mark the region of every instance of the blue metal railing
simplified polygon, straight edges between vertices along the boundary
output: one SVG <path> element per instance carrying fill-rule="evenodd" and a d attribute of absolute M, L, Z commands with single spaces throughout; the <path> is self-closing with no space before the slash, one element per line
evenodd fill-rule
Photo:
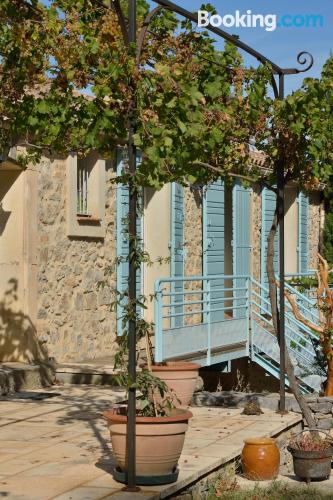
<path fill-rule="evenodd" d="M 205 348 L 207 355 L 207 365 L 211 362 L 212 347 L 217 347 L 212 342 L 212 325 L 231 320 L 248 318 L 249 304 L 249 286 L 250 276 L 246 275 L 237 276 L 233 275 L 213 275 L 209 276 L 195 276 L 159 279 L 155 283 L 155 359 L 159 362 L 164 360 L 163 343 L 163 336 L 166 331 L 176 331 L 190 326 L 205 327 L 202 334 L 206 336 L 206 343 Z M 182 283 L 182 291 L 172 291 L 174 283 Z M 177 317 L 182 319 L 176 324 L 172 320 Z M 189 345 L 189 353 L 192 346 Z"/>
<path fill-rule="evenodd" d="M 197 276 L 157 279 L 155 286 L 155 360 L 160 362 L 168 358 L 165 351 L 165 339 L 171 332 L 171 342 L 175 344 L 172 351 L 177 352 L 177 341 L 181 342 L 181 354 L 190 354 L 195 352 L 195 346 L 206 355 L 208 365 L 213 362 L 212 351 L 217 348 L 243 342 L 254 360 L 275 376 L 279 377 L 279 349 L 272 322 L 268 289 L 248 275 L 215 275 L 211 276 Z M 286 337 L 287 345 L 296 367 L 297 376 L 301 380 L 304 393 L 316 389 L 305 379 L 316 359 L 315 345 L 318 338 L 314 332 L 295 318 L 290 305 L 286 300 Z M 311 300 L 287 284 L 286 289 L 295 295 L 304 315 L 311 316 L 312 321 L 318 324 L 318 314 L 314 309 Z M 237 329 L 231 329 L 230 324 L 240 321 L 243 334 L 237 336 Z M 174 283 L 182 283 L 182 289 L 174 287 Z M 195 339 L 195 335 L 200 336 L 200 343 Z M 177 323 L 173 319 L 178 318 Z"/>
<path fill-rule="evenodd" d="M 251 313 L 252 330 L 258 334 L 252 336 L 251 349 L 252 359 L 257 362 L 273 375 L 279 377 L 279 348 L 274 331 L 273 324 L 270 312 L 270 301 L 264 296 L 268 297 L 268 289 L 252 278 Z M 322 374 L 319 367 L 314 369 L 314 365 L 316 361 L 316 352 L 315 345 L 318 340 L 318 336 L 309 328 L 295 318 L 290 305 L 286 299 L 285 308 L 285 315 L 286 319 L 285 326 L 285 334 L 288 349 L 292 358 L 295 369 L 295 374 L 301 382 L 301 387 L 304 393 L 319 389 L 320 379 Z M 312 309 L 313 303 L 307 298 L 287 285 L 286 286 L 289 292 L 298 294 L 298 299 L 302 299 L 301 304 L 303 314 L 307 317 L 313 312 L 303 304 L 307 303 Z M 315 370 L 319 373 L 317 381 L 308 376 Z M 318 324 L 318 317 L 313 316 L 313 321 Z"/>

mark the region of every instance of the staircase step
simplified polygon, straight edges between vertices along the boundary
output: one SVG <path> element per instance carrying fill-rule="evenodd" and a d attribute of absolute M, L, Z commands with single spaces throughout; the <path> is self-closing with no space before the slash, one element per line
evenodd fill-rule
<path fill-rule="evenodd" d="M 252 341 L 255 348 L 253 359 L 255 361 L 274 376 L 279 378 L 280 348 L 276 336 L 264 328 L 263 325 L 253 320 L 252 337 Z M 309 369 L 310 365 L 307 359 L 303 359 L 301 352 L 299 354 L 296 349 L 289 349 L 290 357 L 294 367 L 295 376 L 297 377 L 300 382 L 304 384 L 303 389 L 307 387 L 312 391 L 319 393 L 321 389 L 324 377 L 316 374 L 311 374 L 307 373 Z M 315 353 L 313 356 L 313 362 L 315 359 Z M 260 353 L 260 358 L 256 353 Z"/>

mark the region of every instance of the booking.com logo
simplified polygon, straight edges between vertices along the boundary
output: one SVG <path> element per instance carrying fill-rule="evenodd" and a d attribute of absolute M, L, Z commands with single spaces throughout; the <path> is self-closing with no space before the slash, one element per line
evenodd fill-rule
<path fill-rule="evenodd" d="M 275 31 L 278 27 L 285 28 L 315 28 L 324 26 L 324 19 L 322 15 L 314 14 L 300 14 L 294 15 L 286 14 L 279 16 L 275 14 L 253 14 L 251 10 L 247 10 L 244 14 L 237 9 L 234 14 L 226 14 L 222 16 L 218 14 L 212 14 L 205 10 L 198 10 L 198 27 L 206 27 L 210 25 L 214 27 L 237 28 L 263 28 L 267 31 Z"/>

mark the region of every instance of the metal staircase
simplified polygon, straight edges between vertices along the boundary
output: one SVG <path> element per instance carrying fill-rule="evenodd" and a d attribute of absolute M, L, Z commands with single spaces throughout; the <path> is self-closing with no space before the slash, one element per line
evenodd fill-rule
<path fill-rule="evenodd" d="M 270 303 L 268 297 L 268 290 L 252 278 L 251 282 L 250 319 L 250 347 L 251 359 L 262 367 L 273 376 L 279 379 L 279 346 L 274 331 L 270 311 Z M 285 329 L 286 341 L 290 356 L 294 366 L 296 376 L 304 393 L 319 392 L 322 383 L 325 379 L 325 373 L 319 366 L 317 362 L 318 356 L 317 349 L 318 337 L 307 327 L 295 319 L 289 304 L 286 301 L 286 318 Z M 290 293 L 294 294 L 300 309 L 303 314 L 314 322 L 318 323 L 318 314 L 314 306 L 313 301 L 287 284 L 286 287 Z M 285 385 L 289 385 L 287 377 Z"/>
<path fill-rule="evenodd" d="M 170 278 L 164 278 L 155 282 L 155 360 L 159 362 L 169 359 L 193 359 L 203 365 L 210 365 L 248 356 L 273 376 L 280 379 L 279 369 L 280 351 L 272 322 L 268 289 L 248 275 L 213 275 Z M 295 319 L 290 304 L 286 301 L 285 330 L 287 347 L 295 369 L 295 374 L 304 393 L 319 392 L 326 374 L 318 362 L 318 336 L 310 329 Z M 314 323 L 319 323 L 318 312 L 311 296 L 307 296 L 286 283 L 287 290 L 294 295 L 301 312 Z M 289 385 L 287 377 L 285 385 Z"/>

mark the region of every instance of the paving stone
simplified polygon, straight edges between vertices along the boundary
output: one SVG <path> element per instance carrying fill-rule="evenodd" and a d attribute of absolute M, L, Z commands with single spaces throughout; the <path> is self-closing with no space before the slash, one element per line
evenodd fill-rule
<path fill-rule="evenodd" d="M 69 491 L 53 498 L 52 500 L 98 500 L 103 499 L 109 495 L 117 492 L 117 489 L 113 489 L 101 487 L 86 487 L 82 486 L 77 488 L 76 488 Z"/>
<path fill-rule="evenodd" d="M 6 493 L 9 499 L 15 499 L 17 495 L 25 500 L 44 500 L 52 498 L 77 487 L 82 483 L 82 478 L 70 477 L 63 478 L 58 476 L 48 477 L 39 476 L 31 477 L 19 477 L 15 475 L 7 479 L 0 481 L 0 492 L 4 498 Z"/>
<path fill-rule="evenodd" d="M 155 494 L 151 492 L 143 491 L 143 490 L 139 492 L 129 492 L 119 491 L 111 494 L 110 497 L 106 497 L 106 498 L 102 500 L 106 500 L 110 498 L 110 500 L 157 500 L 160 498 L 159 494 Z"/>
<path fill-rule="evenodd" d="M 250 436 L 275 435 L 288 426 L 296 425 L 301 419 L 291 412 L 284 417 L 266 409 L 264 415 L 256 416 L 241 415 L 241 408 L 226 408 L 192 407 L 194 417 L 190 422 L 189 430 L 186 437 L 184 451 L 179 461 L 180 472 L 178 481 L 172 485 L 156 486 L 143 488 L 138 497 L 119 491 L 123 486 L 113 480 L 112 473 L 115 463 L 111 451 L 109 434 L 101 414 L 102 410 L 111 407 L 113 402 L 119 400 L 119 391 L 113 391 L 109 388 L 76 387 L 55 388 L 61 394 L 49 400 L 36 401 L 30 400 L 10 400 L 4 402 L 6 411 L 5 419 L 8 424 L 0 429 L 0 449 L 6 449 L 7 457 L 0 464 L 0 477 L 3 476 L 0 490 L 15 500 L 45 500 L 51 498 L 65 499 L 88 498 L 92 500 L 97 497 L 123 500 L 150 499 L 170 496 L 239 455 L 244 439 Z M 26 417 L 19 423 L 11 423 L 19 414 Z"/>
<path fill-rule="evenodd" d="M 85 488 L 86 487 L 100 487 L 112 489 L 118 489 L 122 486 L 117 482 L 115 481 L 111 473 L 104 473 L 94 479 L 84 483 Z"/>
<path fill-rule="evenodd" d="M 12 476 L 17 474 L 22 473 L 28 470 L 35 468 L 36 464 L 34 461 L 31 462 L 22 458 L 13 458 L 13 459 L 6 461 L 0 463 L 0 475 Z M 41 461 L 39 460 L 37 465 L 40 465 Z"/>

